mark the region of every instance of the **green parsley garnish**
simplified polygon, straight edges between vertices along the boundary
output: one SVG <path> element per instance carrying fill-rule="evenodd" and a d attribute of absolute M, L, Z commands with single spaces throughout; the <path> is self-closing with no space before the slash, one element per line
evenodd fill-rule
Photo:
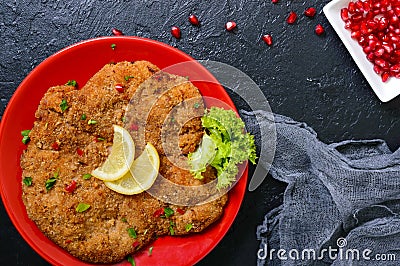
<path fill-rule="evenodd" d="M 88 125 L 92 125 L 97 124 L 97 121 L 95 120 L 89 119 L 88 124 Z"/>
<path fill-rule="evenodd" d="M 97 140 L 100 141 L 104 141 L 105 139 L 101 137 L 97 137 Z"/>
<path fill-rule="evenodd" d="M 55 184 L 57 180 L 57 177 L 59 176 L 56 176 L 52 177 L 47 180 L 46 179 L 45 186 L 46 190 L 48 191 L 52 189 Z"/>
<path fill-rule="evenodd" d="M 82 120 L 86 120 L 87 117 L 86 114 L 82 114 L 80 119 Z"/>
<path fill-rule="evenodd" d="M 200 106 L 201 105 L 197 102 L 196 102 L 193 107 L 196 109 L 198 109 Z"/>
<path fill-rule="evenodd" d="M 89 204 L 83 203 L 79 203 L 76 208 L 76 212 L 77 212 L 81 213 L 86 211 L 87 210 L 91 207 Z"/>
<path fill-rule="evenodd" d="M 31 186 L 32 184 L 32 177 L 26 177 L 23 179 L 23 183 L 27 186 Z"/>
<path fill-rule="evenodd" d="M 133 260 L 132 256 L 129 255 L 127 258 L 128 262 L 130 262 L 131 266 L 136 266 L 134 259 Z"/>
<path fill-rule="evenodd" d="M 68 81 L 65 85 L 73 86 L 76 87 L 77 86 L 77 82 L 74 80 L 68 80 Z"/>
<path fill-rule="evenodd" d="M 88 180 L 93 176 L 91 174 L 87 173 L 86 174 L 82 174 L 84 175 L 82 176 L 84 180 Z"/>
<path fill-rule="evenodd" d="M 124 216 L 122 219 L 121 217 L 121 221 L 125 223 L 127 222 L 127 220 Z"/>
<path fill-rule="evenodd" d="M 174 228 L 172 228 L 176 225 L 171 221 L 170 220 L 170 224 L 169 228 L 170 234 L 171 236 L 175 234 Z"/>
<path fill-rule="evenodd" d="M 116 46 L 117 45 L 113 43 L 113 44 L 110 45 L 111 49 L 114 50 L 115 50 Z"/>
<path fill-rule="evenodd" d="M 68 109 L 69 106 L 68 105 L 67 101 L 64 99 L 63 99 L 60 104 L 60 107 L 63 113 L 66 109 Z"/>
<path fill-rule="evenodd" d="M 174 214 L 174 210 L 170 209 L 172 208 L 166 207 L 168 208 L 164 208 L 164 213 L 166 218 L 168 218 Z"/>
<path fill-rule="evenodd" d="M 27 144 L 30 140 L 29 134 L 31 130 L 25 130 L 21 131 L 21 133 L 22 137 L 23 135 L 22 142 L 23 144 Z"/>
<path fill-rule="evenodd" d="M 188 232 L 192 229 L 193 225 L 191 224 L 186 224 L 185 227 L 186 232 Z"/>
<path fill-rule="evenodd" d="M 153 247 L 152 245 L 150 248 L 149 246 L 148 252 L 148 256 L 151 256 L 152 255 Z"/>
<path fill-rule="evenodd" d="M 137 238 L 137 234 L 135 230 L 133 229 L 135 228 L 128 228 L 127 230 L 130 237 L 136 239 Z"/>
<path fill-rule="evenodd" d="M 128 80 L 134 78 L 134 76 L 126 76 L 123 78 L 127 81 L 130 81 Z"/>

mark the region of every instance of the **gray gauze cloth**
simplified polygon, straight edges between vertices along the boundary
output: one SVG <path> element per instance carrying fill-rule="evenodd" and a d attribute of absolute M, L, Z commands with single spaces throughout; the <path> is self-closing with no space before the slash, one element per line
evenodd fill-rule
<path fill-rule="evenodd" d="M 282 205 L 266 214 L 264 222 L 257 229 L 257 237 L 261 241 L 258 253 L 258 265 L 400 265 L 400 149 L 392 153 L 383 140 L 345 141 L 328 145 L 318 140 L 316 132 L 305 124 L 280 115 L 274 115 L 274 121 L 270 120 L 271 115 L 262 111 L 249 112 L 240 111 L 249 132 L 264 132 L 275 123 L 276 129 L 276 150 L 270 173 L 274 178 L 287 183 Z M 257 123 L 254 116 L 258 118 Z"/>

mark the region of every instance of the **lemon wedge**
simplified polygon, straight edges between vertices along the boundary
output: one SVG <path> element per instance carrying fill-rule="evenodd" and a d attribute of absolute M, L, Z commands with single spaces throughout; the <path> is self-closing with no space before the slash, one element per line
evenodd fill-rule
<path fill-rule="evenodd" d="M 114 181 L 104 182 L 107 187 L 119 193 L 127 195 L 131 195 L 140 193 L 148 189 L 152 186 L 156 179 L 158 175 L 159 167 L 160 163 L 159 156 L 157 151 L 151 143 L 147 143 L 143 152 L 132 164 L 130 170 L 123 177 L 119 179 Z"/>
<path fill-rule="evenodd" d="M 125 129 L 119 126 L 114 125 L 114 133 L 112 149 L 110 154 L 102 166 L 99 167 L 92 171 L 92 175 L 97 178 L 104 181 L 113 181 L 121 178 L 127 173 L 134 160 L 135 149 L 135 145 L 133 140 L 129 132 Z"/>

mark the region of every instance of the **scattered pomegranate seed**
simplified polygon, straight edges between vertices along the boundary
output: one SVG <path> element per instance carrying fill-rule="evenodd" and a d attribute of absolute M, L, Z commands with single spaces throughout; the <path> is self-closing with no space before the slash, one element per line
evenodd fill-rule
<path fill-rule="evenodd" d="M 233 21 L 228 21 L 225 25 L 226 30 L 229 31 L 233 31 L 237 26 L 237 24 Z"/>
<path fill-rule="evenodd" d="M 316 9 L 312 7 L 309 7 L 311 8 L 307 8 L 304 12 L 304 15 L 311 18 L 315 16 L 316 12 Z"/>
<path fill-rule="evenodd" d="M 316 25 L 315 29 L 315 33 L 319 36 L 323 34 L 324 34 L 325 31 L 323 26 L 321 24 L 317 24 L 319 25 Z"/>
<path fill-rule="evenodd" d="M 262 40 L 269 46 L 271 46 L 273 44 L 273 40 L 271 35 L 267 34 L 262 36 Z"/>
<path fill-rule="evenodd" d="M 115 36 L 120 36 L 124 35 L 122 31 L 118 29 L 114 28 L 112 30 L 112 34 Z"/>
<path fill-rule="evenodd" d="M 171 28 L 171 32 L 172 36 L 176 38 L 176 39 L 180 39 L 181 37 L 181 31 L 179 27 L 175 26 L 174 26 Z"/>
<path fill-rule="evenodd" d="M 275 4 L 279 2 L 279 0 L 271 0 L 271 2 Z"/>
<path fill-rule="evenodd" d="M 58 142 L 54 142 L 51 147 L 53 148 L 51 149 L 58 151 L 60 148 Z"/>
<path fill-rule="evenodd" d="M 380 0 L 375 1 L 367 0 L 357 0 L 354 2 L 350 2 L 347 7 L 341 9 L 341 17 L 345 24 L 345 28 L 351 30 L 351 37 L 359 43 L 365 53 L 368 60 L 374 64 L 373 68 L 374 72 L 381 76 L 383 82 L 387 81 L 390 77 L 400 78 L 400 66 L 397 65 L 400 60 L 400 21 L 399 17 L 400 13 L 400 6 L 398 1 Z"/>
<path fill-rule="evenodd" d="M 201 25 L 200 24 L 198 19 L 197 16 L 192 14 L 192 15 L 189 16 L 189 21 L 192 25 L 197 26 Z"/>
<path fill-rule="evenodd" d="M 65 243 L 68 244 L 72 242 L 72 240 L 71 239 L 67 239 L 66 241 L 65 239 Z"/>
<path fill-rule="evenodd" d="M 177 208 L 177 212 L 182 215 L 186 212 L 182 209 L 180 208 L 179 208 Z"/>
<path fill-rule="evenodd" d="M 297 19 L 297 14 L 293 11 L 291 11 L 288 16 L 286 20 L 288 24 L 294 24 Z"/>
<path fill-rule="evenodd" d="M 123 85 L 121 84 L 117 84 L 116 83 L 115 88 L 119 93 L 123 93 L 124 91 L 125 90 Z"/>
<path fill-rule="evenodd" d="M 80 156 L 81 156 L 85 153 L 84 152 L 82 149 L 78 148 L 77 147 L 76 153 Z"/>
<path fill-rule="evenodd" d="M 78 183 L 74 180 L 73 179 L 69 185 L 65 187 L 65 190 L 70 193 L 72 193 L 76 188 L 77 184 Z"/>
<path fill-rule="evenodd" d="M 160 208 L 156 210 L 153 214 L 154 217 L 159 217 L 164 214 L 164 208 Z"/>

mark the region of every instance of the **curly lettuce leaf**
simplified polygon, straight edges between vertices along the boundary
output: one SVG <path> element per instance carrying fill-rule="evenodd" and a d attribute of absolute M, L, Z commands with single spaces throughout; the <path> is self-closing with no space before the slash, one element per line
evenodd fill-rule
<path fill-rule="evenodd" d="M 248 133 L 245 133 L 245 125 L 243 121 L 237 117 L 234 111 L 213 107 L 205 111 L 204 115 L 201 119 L 206 132 L 199 148 L 188 156 L 191 171 L 196 178 L 203 179 L 202 173 L 205 172 L 207 165 L 213 166 L 217 171 L 217 188 L 222 189 L 228 187 L 235 182 L 238 171 L 238 164 L 248 160 L 254 164 L 256 159 L 256 148 L 254 142 L 254 137 Z M 209 145 L 210 139 L 215 145 Z M 207 143 L 208 147 L 204 147 L 203 143 Z"/>

